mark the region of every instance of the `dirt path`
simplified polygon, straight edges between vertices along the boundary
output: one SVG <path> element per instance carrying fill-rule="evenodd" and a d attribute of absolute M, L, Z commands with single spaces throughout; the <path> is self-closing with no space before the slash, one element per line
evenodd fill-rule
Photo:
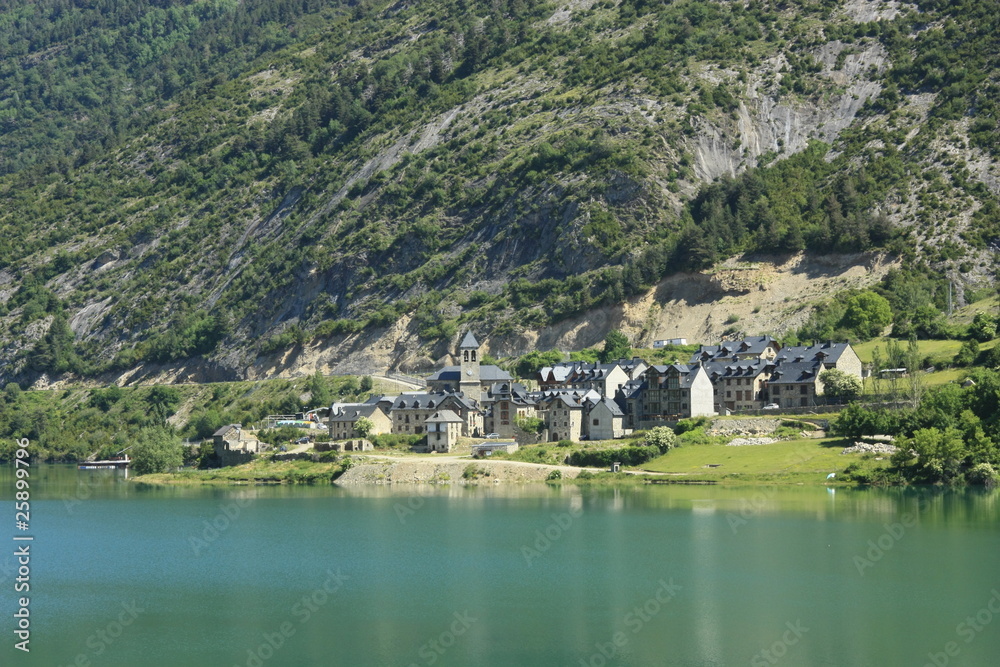
<path fill-rule="evenodd" d="M 474 459 L 468 456 L 432 454 L 407 456 L 376 455 L 366 455 L 366 462 L 354 466 L 337 480 L 338 484 L 446 483 L 479 484 L 492 484 L 506 482 L 544 482 L 553 471 L 559 471 L 562 477 L 572 479 L 584 471 L 595 473 L 604 472 L 604 469 L 492 459 Z M 632 470 L 623 472 L 640 475 L 659 474 Z"/>

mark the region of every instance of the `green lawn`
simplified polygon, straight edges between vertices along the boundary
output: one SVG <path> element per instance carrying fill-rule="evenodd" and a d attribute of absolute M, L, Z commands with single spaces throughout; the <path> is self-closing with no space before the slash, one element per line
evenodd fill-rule
<path fill-rule="evenodd" d="M 941 367 L 950 364 L 964 342 L 957 340 L 917 340 L 921 360 L 929 356 L 935 366 Z M 969 369 L 961 368 L 943 368 L 945 369 L 922 375 L 924 386 L 928 387 L 941 385 L 963 379 Z M 872 360 L 873 351 L 877 346 L 885 359 L 886 342 L 891 339 L 880 338 L 853 346 L 862 361 L 866 363 Z M 990 350 L 1000 343 L 1000 339 L 980 343 L 980 351 Z M 909 341 L 892 339 L 905 348 Z"/>
<path fill-rule="evenodd" d="M 941 359 L 950 361 L 961 348 L 962 341 L 954 340 L 918 340 L 917 343 L 921 359 L 928 356 L 936 360 Z M 888 340 L 893 340 L 906 350 L 909 341 L 897 339 L 878 338 L 870 341 L 853 346 L 861 361 L 866 363 L 871 362 L 874 348 L 879 347 L 883 360 L 886 356 L 885 352 Z"/>
<path fill-rule="evenodd" d="M 956 310 L 950 320 L 953 323 L 967 324 L 971 323 L 974 317 L 977 312 L 984 312 L 996 315 L 998 307 L 998 298 L 994 296 L 974 302 Z"/>
<path fill-rule="evenodd" d="M 923 375 L 923 383 L 925 387 L 931 387 L 946 384 L 950 382 L 962 380 L 970 369 L 960 368 L 952 368 Z"/>
<path fill-rule="evenodd" d="M 643 470 L 680 474 L 696 479 L 719 480 L 727 478 L 737 482 L 740 478 L 751 479 L 769 478 L 808 483 L 822 483 L 830 472 L 842 472 L 850 463 L 860 460 L 861 455 L 855 454 L 841 455 L 841 450 L 850 444 L 839 438 L 820 439 L 801 439 L 782 441 L 769 445 L 734 447 L 719 445 L 703 445 L 676 448 L 642 466 Z M 713 464 L 719 465 L 714 468 L 705 467 Z"/>

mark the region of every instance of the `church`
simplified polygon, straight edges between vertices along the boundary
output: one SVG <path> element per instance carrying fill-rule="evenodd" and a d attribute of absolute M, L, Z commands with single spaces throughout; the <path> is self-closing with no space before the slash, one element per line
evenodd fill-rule
<path fill-rule="evenodd" d="M 480 345 L 470 330 L 465 335 L 459 344 L 456 357 L 460 360 L 460 365 L 444 367 L 427 378 L 428 392 L 461 392 L 467 397 L 479 400 L 482 392 L 490 389 L 494 384 L 502 382 L 512 382 L 513 378 L 508 372 L 494 365 L 481 365 L 479 361 L 480 357 Z"/>

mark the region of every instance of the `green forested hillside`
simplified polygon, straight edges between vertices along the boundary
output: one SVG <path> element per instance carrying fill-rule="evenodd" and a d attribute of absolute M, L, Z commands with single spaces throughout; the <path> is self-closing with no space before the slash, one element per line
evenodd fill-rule
<path fill-rule="evenodd" d="M 214 378 L 241 378 L 258 357 L 353 338 L 358 352 L 395 323 L 431 348 L 473 323 L 481 336 L 502 338 L 638 294 L 672 272 L 701 269 L 738 252 L 846 252 L 881 248 L 908 260 L 884 288 L 901 314 L 917 304 L 942 308 L 948 279 L 956 281 L 958 298 L 992 285 L 998 221 L 998 2 L 994 0 L 731 2 L 721 0 L 532 2 L 252 0 L 0 1 L 0 376 L 29 383 L 41 373 L 118 374 L 143 364 L 198 363 Z"/>

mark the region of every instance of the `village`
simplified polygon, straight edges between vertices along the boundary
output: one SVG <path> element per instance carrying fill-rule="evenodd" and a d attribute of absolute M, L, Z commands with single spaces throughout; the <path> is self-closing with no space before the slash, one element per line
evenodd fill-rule
<path fill-rule="evenodd" d="M 431 453 L 452 453 L 460 438 L 481 439 L 471 450 L 473 455 L 483 456 L 515 450 L 520 443 L 622 439 L 639 430 L 673 424 L 683 419 L 724 414 L 799 414 L 829 403 L 824 393 L 823 373 L 832 369 L 861 380 L 864 365 L 849 343 L 826 342 L 784 347 L 770 336 L 745 337 L 699 348 L 687 362 L 655 366 L 637 357 L 603 363 L 570 361 L 539 368 L 530 389 L 496 365 L 481 363 L 481 346 L 472 331 L 465 333 L 453 354 L 459 364 L 443 367 L 425 379 L 425 389 L 396 395 L 376 395 L 361 403 L 334 403 L 302 414 L 270 417 L 271 426 L 298 426 L 327 433 L 328 441 L 304 435 L 302 444 L 315 444 L 316 451 L 365 451 L 373 448 L 368 438 L 385 434 L 423 436 L 415 450 Z M 223 466 L 244 463 L 269 447 L 257 439 L 252 429 L 231 423 L 215 432 L 212 445 Z"/>

